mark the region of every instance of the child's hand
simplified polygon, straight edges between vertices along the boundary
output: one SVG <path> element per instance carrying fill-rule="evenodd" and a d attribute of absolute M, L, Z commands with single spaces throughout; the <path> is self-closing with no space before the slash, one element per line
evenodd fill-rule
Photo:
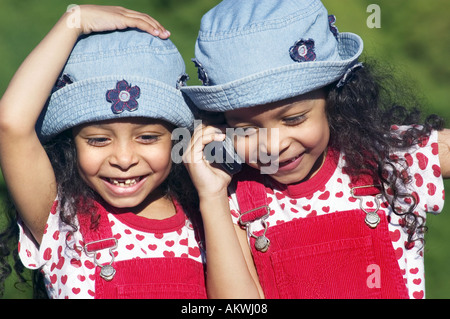
<path fill-rule="evenodd" d="M 73 8 L 65 14 L 66 22 L 68 27 L 76 29 L 79 35 L 94 32 L 110 31 L 129 28 L 138 28 L 162 39 L 166 39 L 170 36 L 170 32 L 165 29 L 160 23 L 151 17 L 149 15 L 117 6 L 80 5 Z"/>
<path fill-rule="evenodd" d="M 205 145 L 213 141 L 223 141 L 226 135 L 222 133 L 217 128 L 210 126 L 205 126 L 202 124 L 195 128 L 194 133 L 191 139 L 189 146 L 183 156 L 183 160 L 194 184 L 197 189 L 200 198 L 204 197 L 213 196 L 220 194 L 226 194 L 227 188 L 231 180 L 231 176 L 221 169 L 212 166 L 204 157 L 203 152 Z"/>

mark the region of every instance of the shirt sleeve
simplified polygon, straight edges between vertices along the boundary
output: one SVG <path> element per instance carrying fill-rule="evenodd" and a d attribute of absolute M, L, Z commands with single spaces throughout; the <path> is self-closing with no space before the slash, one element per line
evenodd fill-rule
<path fill-rule="evenodd" d="M 437 214 L 441 212 L 444 206 L 445 196 L 444 185 L 440 165 L 437 139 L 438 135 L 438 131 L 432 131 L 431 135 L 427 138 L 422 139 L 419 144 L 412 147 L 406 152 L 398 152 L 397 155 L 403 158 L 409 169 L 410 182 L 408 186 L 409 192 L 413 194 L 416 199 L 417 209 L 421 212 Z"/>
<path fill-rule="evenodd" d="M 56 250 L 59 245 L 60 247 L 59 225 L 60 221 L 59 216 L 59 212 L 57 209 L 57 201 L 55 201 L 48 218 L 40 246 L 35 240 L 29 229 L 25 226 L 22 220 L 18 218 L 19 234 L 19 256 L 24 266 L 30 269 L 37 269 L 42 267 L 54 259 Z"/>

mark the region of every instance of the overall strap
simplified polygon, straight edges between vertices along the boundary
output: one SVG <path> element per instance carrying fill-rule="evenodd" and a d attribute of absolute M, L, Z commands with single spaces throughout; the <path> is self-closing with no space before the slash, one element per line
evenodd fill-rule
<path fill-rule="evenodd" d="M 104 279 L 108 281 L 112 280 L 116 272 L 112 265 L 114 261 L 114 255 L 113 250 L 117 248 L 118 241 L 113 236 L 107 213 L 104 207 L 95 201 L 95 205 L 97 212 L 94 218 L 98 218 L 96 222 L 92 222 L 92 216 L 88 213 L 79 212 L 77 215 L 80 226 L 80 231 L 83 237 L 84 245 L 84 250 L 87 255 L 93 258 L 96 265 L 101 268 L 100 276 Z M 109 264 L 103 265 L 100 264 L 97 259 L 96 252 L 104 249 L 108 249 L 111 257 Z"/>
<path fill-rule="evenodd" d="M 350 184 L 351 192 L 353 196 L 375 196 L 381 193 L 381 184 L 379 181 L 378 177 L 374 177 L 372 173 L 366 172 L 368 173 L 363 173 L 359 175 L 350 175 L 350 180 L 351 180 Z"/>
<path fill-rule="evenodd" d="M 93 217 L 90 213 L 79 212 L 77 215 L 80 226 L 80 231 L 82 235 L 85 244 L 85 248 L 89 251 L 95 251 L 112 247 L 116 244 L 116 240 L 113 236 L 106 210 L 99 203 L 95 202 L 96 213 L 97 215 Z M 93 218 L 97 220 L 94 223 L 92 220 Z"/>
<path fill-rule="evenodd" d="M 239 223 L 249 229 L 249 224 L 254 221 L 260 219 L 263 221 L 270 215 L 270 209 L 268 205 L 266 190 L 263 181 L 263 177 L 258 170 L 248 167 L 236 175 L 237 182 L 236 185 L 236 195 L 240 211 Z M 382 187 L 378 177 L 374 177 L 370 172 L 363 172 L 362 174 L 355 176 L 350 175 L 351 181 L 349 185 L 353 197 L 360 200 L 360 208 L 366 213 L 366 217 L 365 221 L 368 226 L 372 228 L 376 227 L 380 221 L 377 212 L 381 205 L 380 200 Z M 364 206 L 366 196 L 374 196 L 376 208 L 370 210 Z"/>
<path fill-rule="evenodd" d="M 236 195 L 240 211 L 240 222 L 243 224 L 248 223 L 261 218 L 268 214 L 269 210 L 266 191 L 265 187 L 263 183 L 263 178 L 258 170 L 248 167 L 247 167 L 236 176 L 237 181 L 236 186 Z"/>
<path fill-rule="evenodd" d="M 350 176 L 351 182 L 349 186 L 351 187 L 351 193 L 352 197 L 359 200 L 360 205 L 360 209 L 366 214 L 365 219 L 365 224 L 371 228 L 376 228 L 380 222 L 380 216 L 378 215 L 378 211 L 381 206 L 381 192 L 382 186 L 378 178 L 369 173 L 363 174 L 356 176 Z M 376 206 L 375 208 L 370 208 L 366 207 L 365 203 L 365 199 L 367 199 L 367 195 L 373 197 L 374 202 Z"/>
<path fill-rule="evenodd" d="M 236 195 L 240 209 L 239 224 L 245 228 L 247 232 L 247 237 L 255 237 L 255 248 L 261 252 L 265 252 L 269 249 L 270 241 L 265 235 L 268 228 L 266 221 L 270 214 L 270 209 L 268 205 L 266 190 L 263 181 L 263 177 L 259 171 L 249 167 L 247 167 L 237 175 Z M 251 223 L 257 220 L 260 220 L 264 228 L 264 233 L 260 236 L 254 235 L 251 230 Z"/>

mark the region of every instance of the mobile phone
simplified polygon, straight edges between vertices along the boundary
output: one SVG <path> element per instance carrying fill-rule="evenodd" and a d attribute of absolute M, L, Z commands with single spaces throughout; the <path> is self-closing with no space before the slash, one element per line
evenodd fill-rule
<path fill-rule="evenodd" d="M 214 141 L 206 145 L 203 151 L 206 159 L 211 163 L 215 163 L 221 168 L 230 174 L 236 174 L 241 170 L 243 161 L 235 151 L 232 140 L 227 136 L 224 141 Z"/>

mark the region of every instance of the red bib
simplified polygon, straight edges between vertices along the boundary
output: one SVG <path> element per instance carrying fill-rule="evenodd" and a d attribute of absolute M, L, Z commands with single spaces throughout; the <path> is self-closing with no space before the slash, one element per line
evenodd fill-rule
<path fill-rule="evenodd" d="M 142 258 L 120 261 L 114 261 L 114 250 L 117 245 L 117 241 L 113 236 L 106 211 L 100 204 L 96 203 L 100 217 L 95 229 L 93 229 L 89 214 L 78 214 L 80 228 L 85 244 L 85 251 L 88 255 L 93 257 L 96 264 L 95 279 L 95 299 L 102 299 L 179 299 L 207 299 L 205 284 L 203 264 L 189 258 L 174 257 L 170 258 Z M 99 265 L 95 259 L 95 253 L 100 250 L 109 250 L 112 262 Z"/>

